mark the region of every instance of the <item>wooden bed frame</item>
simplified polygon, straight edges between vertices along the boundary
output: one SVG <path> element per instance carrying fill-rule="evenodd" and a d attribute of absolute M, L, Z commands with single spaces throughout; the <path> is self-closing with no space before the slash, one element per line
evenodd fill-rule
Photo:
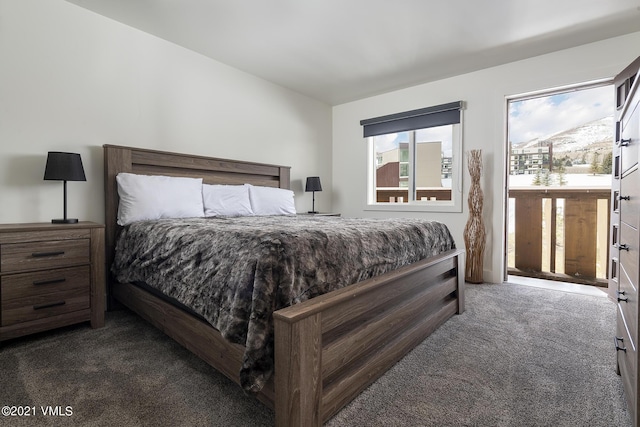
<path fill-rule="evenodd" d="M 454 314 L 464 312 L 464 279 L 463 250 L 452 250 L 445 253 L 275 312 L 275 373 L 272 379 L 256 397 L 275 410 L 276 426 L 319 426 L 331 417 Z M 286 188 L 290 186 L 290 168 L 286 167 L 110 145 L 104 145 L 105 175 L 106 266 L 110 267 L 119 227 L 117 223 L 118 196 L 115 176 L 121 172 L 154 175 L 201 177 L 209 184 L 251 184 Z M 227 342 L 212 326 L 132 284 L 117 283 L 109 276 L 108 295 L 131 309 L 238 384 L 243 350 L 242 346 Z"/>

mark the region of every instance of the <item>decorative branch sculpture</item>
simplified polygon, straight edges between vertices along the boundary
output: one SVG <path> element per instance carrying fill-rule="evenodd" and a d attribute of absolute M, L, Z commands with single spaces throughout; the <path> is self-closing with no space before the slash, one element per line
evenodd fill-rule
<path fill-rule="evenodd" d="M 464 238 L 466 249 L 465 281 L 472 283 L 483 283 L 483 263 L 486 234 L 482 217 L 483 203 L 483 192 L 480 185 L 480 179 L 482 172 L 482 163 L 481 150 L 471 150 L 467 152 L 468 158 L 468 168 L 471 178 L 471 185 L 468 196 L 469 218 L 464 231 Z"/>

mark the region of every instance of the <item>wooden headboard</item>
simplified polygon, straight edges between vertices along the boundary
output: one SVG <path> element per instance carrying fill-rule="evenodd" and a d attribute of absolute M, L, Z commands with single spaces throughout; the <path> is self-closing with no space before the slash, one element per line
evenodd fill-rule
<path fill-rule="evenodd" d="M 290 167 L 208 157 L 113 145 L 104 145 L 105 227 L 105 234 L 107 271 L 110 271 L 115 243 L 119 230 L 117 223 L 117 215 L 119 200 L 115 176 L 120 172 L 124 172 L 147 175 L 158 175 L 203 178 L 203 182 L 209 184 L 248 184 L 285 188 L 290 188 Z"/>

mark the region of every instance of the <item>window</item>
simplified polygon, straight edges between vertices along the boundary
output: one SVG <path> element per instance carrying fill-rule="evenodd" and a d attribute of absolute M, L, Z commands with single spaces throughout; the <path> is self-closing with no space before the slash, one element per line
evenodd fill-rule
<path fill-rule="evenodd" d="M 368 166 L 367 209 L 384 210 L 404 210 L 462 212 L 462 101 L 361 121 L 368 144 Z"/>

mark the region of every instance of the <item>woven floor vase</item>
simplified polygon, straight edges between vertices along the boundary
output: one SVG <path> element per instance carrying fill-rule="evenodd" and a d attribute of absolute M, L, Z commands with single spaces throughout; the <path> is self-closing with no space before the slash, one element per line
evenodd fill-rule
<path fill-rule="evenodd" d="M 483 193 L 480 183 L 480 179 L 482 172 L 482 163 L 481 150 L 470 150 L 468 153 L 468 168 L 471 179 L 471 185 L 468 196 L 469 218 L 465 227 L 464 234 L 464 238 L 466 249 L 465 282 L 473 283 L 483 283 L 483 264 L 486 234 L 482 217 L 483 203 Z"/>

